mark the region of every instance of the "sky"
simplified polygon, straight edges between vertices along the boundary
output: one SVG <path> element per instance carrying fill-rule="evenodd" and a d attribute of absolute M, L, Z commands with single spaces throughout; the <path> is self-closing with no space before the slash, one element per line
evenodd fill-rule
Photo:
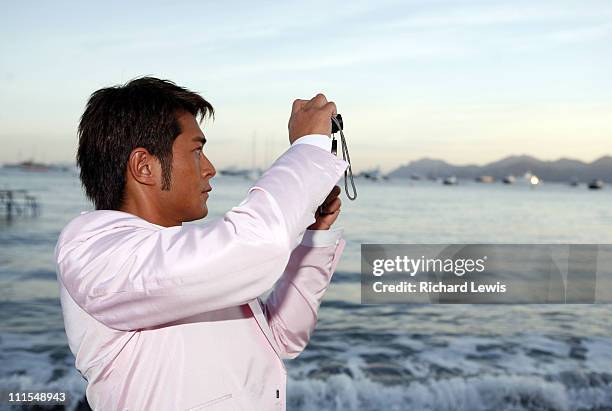
<path fill-rule="evenodd" d="M 336 104 L 345 121 L 345 133 L 355 172 L 378 166 L 385 172 L 422 157 L 443 159 L 455 164 L 482 164 L 515 154 L 528 154 L 548 161 L 563 157 L 591 161 L 612 152 L 612 1 L 426 1 L 192 2 L 40 2 L 3 2 L 0 23 L 0 164 L 26 160 L 73 163 L 77 144 L 76 127 L 90 93 L 100 88 L 116 85 L 147 74 L 167 79 L 200 93 L 216 107 L 216 121 L 202 124 L 208 141 L 205 150 L 217 168 L 251 166 L 266 167 L 288 147 L 287 122 L 294 98 L 311 98 L 320 91 Z"/>

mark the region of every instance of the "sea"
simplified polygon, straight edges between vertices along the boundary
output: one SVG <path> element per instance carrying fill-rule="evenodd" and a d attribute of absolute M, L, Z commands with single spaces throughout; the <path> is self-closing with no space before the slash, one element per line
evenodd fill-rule
<path fill-rule="evenodd" d="M 360 247 L 362 243 L 451 244 L 477 243 L 612 244 L 612 187 L 589 191 L 584 184 L 574 187 L 559 183 L 544 183 L 534 187 L 522 182 L 512 185 L 479 183 L 460 180 L 457 186 L 444 186 L 440 182 L 404 180 L 375 181 L 356 179 L 358 197 L 354 202 L 346 199 L 342 180 L 342 212 L 335 226 L 343 228 L 347 246 L 320 309 L 318 325 L 306 350 L 297 358 L 288 362 L 287 410 L 300 411 L 355 410 L 486 410 L 507 411 L 540 410 L 545 411 L 612 410 L 612 304 L 578 305 L 364 305 L 360 299 Z M 0 217 L 0 391 L 68 391 L 67 411 L 87 409 L 84 398 L 86 382 L 74 367 L 74 358 L 67 345 L 59 301 L 53 253 L 58 236 L 65 223 L 93 206 L 84 197 L 77 174 L 71 171 L 30 172 L 0 168 L 0 189 L 25 189 L 39 200 L 39 216 L 20 216 L 9 221 Z M 216 219 L 242 200 L 253 182 L 239 177 L 220 176 L 213 178 L 208 217 L 197 225 Z"/>

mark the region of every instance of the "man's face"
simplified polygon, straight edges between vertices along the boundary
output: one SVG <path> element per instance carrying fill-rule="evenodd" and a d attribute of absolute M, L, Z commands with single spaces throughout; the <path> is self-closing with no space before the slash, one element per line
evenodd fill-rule
<path fill-rule="evenodd" d="M 203 152 L 203 147 L 206 140 L 194 116 L 189 113 L 179 115 L 178 120 L 181 129 L 181 133 L 175 140 L 173 144 L 171 183 L 169 191 L 161 191 L 161 203 L 166 210 L 162 211 L 168 214 L 173 220 L 182 222 L 191 221 L 203 218 L 208 214 L 207 202 L 211 186 L 209 180 L 217 174 L 214 167 Z"/>

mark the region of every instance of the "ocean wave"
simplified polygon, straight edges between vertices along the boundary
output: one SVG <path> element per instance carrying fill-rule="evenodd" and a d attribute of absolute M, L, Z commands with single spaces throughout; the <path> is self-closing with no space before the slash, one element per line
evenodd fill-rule
<path fill-rule="evenodd" d="M 361 376 L 352 377 L 346 374 L 338 374 L 324 380 L 312 379 L 293 380 L 288 383 L 288 409 L 298 411 L 341 411 L 408 410 L 431 411 L 484 411 L 488 410 L 507 411 L 579 411 L 612 408 L 612 380 L 591 375 L 583 376 L 578 380 L 595 382 L 591 385 L 569 386 L 559 378 L 524 375 L 486 375 L 467 378 L 457 377 L 439 380 L 412 383 L 407 386 L 386 386 Z"/>

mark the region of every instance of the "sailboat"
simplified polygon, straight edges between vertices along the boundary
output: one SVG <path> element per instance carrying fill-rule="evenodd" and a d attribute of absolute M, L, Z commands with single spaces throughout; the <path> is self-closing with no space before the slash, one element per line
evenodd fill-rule
<path fill-rule="evenodd" d="M 588 188 L 597 190 L 598 189 L 603 189 L 604 185 L 604 184 L 603 180 L 599 179 L 594 179 L 588 184 Z"/>

